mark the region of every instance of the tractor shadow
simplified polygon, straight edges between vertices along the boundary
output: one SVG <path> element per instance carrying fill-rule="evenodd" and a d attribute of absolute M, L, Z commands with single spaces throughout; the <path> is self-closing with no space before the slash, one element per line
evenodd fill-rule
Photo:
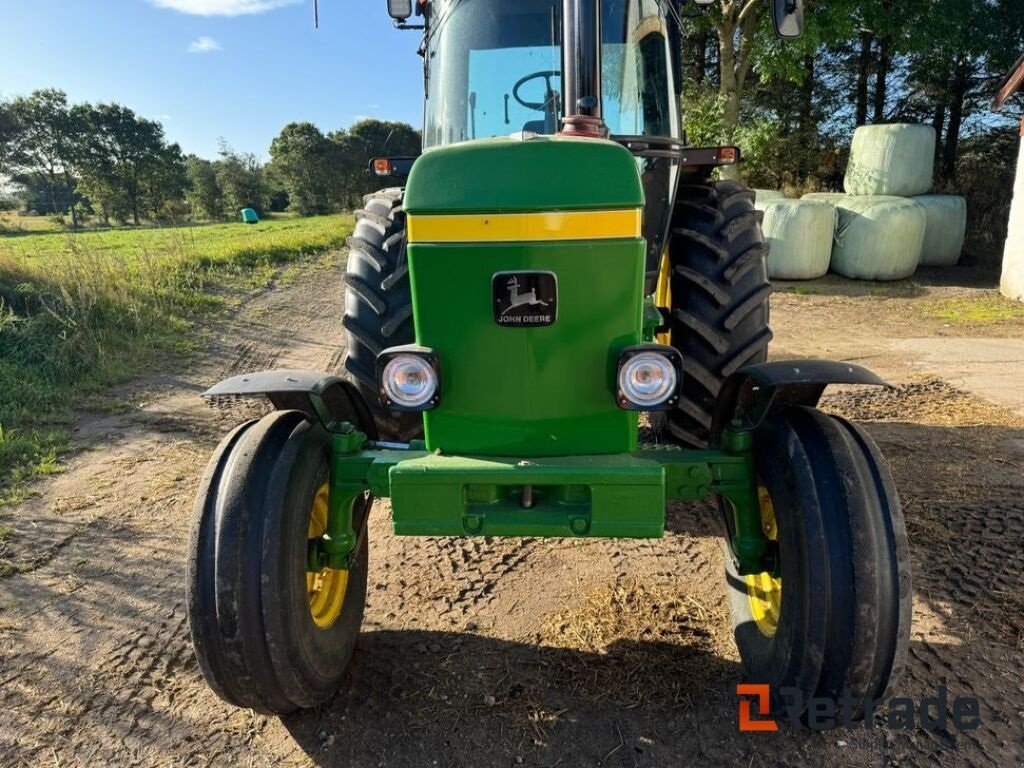
<path fill-rule="evenodd" d="M 675 746 L 652 734 L 671 722 L 681 729 L 708 718 L 726 725 L 734 719 L 733 690 L 740 677 L 740 665 L 700 647 L 701 643 L 617 642 L 600 654 L 458 632 L 377 630 L 364 632 L 343 692 L 321 709 L 283 718 L 282 722 L 298 745 L 319 766 L 378 765 L 608 765 L 611 753 L 628 763 L 663 764 Z"/>
<path fill-rule="evenodd" d="M 980 700 L 981 727 L 977 730 L 907 731 L 886 727 L 887 710 L 882 708 L 872 728 L 838 729 L 818 734 L 780 719 L 777 733 L 739 733 L 736 685 L 742 680 L 740 664 L 691 647 L 655 642 L 620 642 L 599 655 L 463 633 L 386 630 L 365 632 L 342 692 L 322 708 L 285 717 L 280 720 L 297 746 L 314 765 L 326 768 L 386 766 L 651 766 L 775 766 L 840 765 L 863 768 L 894 764 L 927 765 L 938 756 L 947 764 L 996 765 L 1010 763 L 1019 735 L 1013 728 L 1019 674 L 1012 674 L 1011 665 L 968 664 L 961 644 L 913 640 L 907 666 L 895 695 L 920 701 L 947 685 L 949 701 L 965 695 Z"/>

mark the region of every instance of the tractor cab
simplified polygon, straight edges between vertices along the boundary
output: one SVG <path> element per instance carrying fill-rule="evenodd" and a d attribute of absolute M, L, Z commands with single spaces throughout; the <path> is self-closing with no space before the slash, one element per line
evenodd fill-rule
<path fill-rule="evenodd" d="M 554 134 L 562 131 L 564 119 L 579 112 L 575 104 L 566 109 L 565 75 L 579 65 L 573 52 L 564 50 L 564 3 L 560 0 L 528 0 L 511 4 L 494 0 L 466 0 L 424 6 L 427 23 L 424 51 L 426 78 L 424 148 L 516 133 Z M 602 115 L 607 133 L 613 137 L 647 136 L 681 140 L 676 69 L 676 21 L 665 3 L 652 0 L 614 0 L 602 3 L 600 11 L 600 52 L 602 92 L 586 94 L 588 112 Z"/>

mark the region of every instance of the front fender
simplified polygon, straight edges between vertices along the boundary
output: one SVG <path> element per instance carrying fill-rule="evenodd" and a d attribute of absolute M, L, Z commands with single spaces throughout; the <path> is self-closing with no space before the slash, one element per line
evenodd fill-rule
<path fill-rule="evenodd" d="M 277 410 L 298 410 L 317 420 L 330 432 L 339 431 L 341 423 L 351 423 L 365 433 L 370 440 L 377 440 L 375 424 L 365 400 L 352 383 L 337 376 L 306 370 L 281 369 L 244 374 L 221 381 L 202 394 L 203 398 L 233 397 L 248 398 L 267 397 Z"/>
<path fill-rule="evenodd" d="M 738 421 L 737 428 L 745 430 L 757 428 L 771 413 L 792 405 L 816 406 L 824 390 L 831 384 L 853 384 L 891 387 L 888 383 L 866 368 L 853 364 L 826 360 L 807 359 L 803 360 L 777 361 L 744 367 L 732 374 L 723 385 L 717 400 L 711 428 L 711 446 L 719 446 L 722 433 L 726 427 Z"/>

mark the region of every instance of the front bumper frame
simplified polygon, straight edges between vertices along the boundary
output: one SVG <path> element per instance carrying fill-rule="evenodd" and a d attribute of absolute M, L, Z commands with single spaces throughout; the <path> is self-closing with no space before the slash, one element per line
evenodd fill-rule
<path fill-rule="evenodd" d="M 717 496 L 731 508 L 735 532 L 730 541 L 743 574 L 775 569 L 774 551 L 761 529 L 750 432 L 726 430 L 721 449 L 699 451 L 663 446 L 629 454 L 531 458 L 452 456 L 427 451 L 415 442 L 406 448 L 380 447 L 351 427 L 333 435 L 328 534 L 319 542 L 320 553 L 311 553 L 311 563 L 344 567 L 356 541 L 351 512 L 355 499 L 365 494 L 391 499 L 393 527 L 395 535 L 647 538 L 660 538 L 664 533 L 666 501 L 677 500 L 695 501 Z"/>

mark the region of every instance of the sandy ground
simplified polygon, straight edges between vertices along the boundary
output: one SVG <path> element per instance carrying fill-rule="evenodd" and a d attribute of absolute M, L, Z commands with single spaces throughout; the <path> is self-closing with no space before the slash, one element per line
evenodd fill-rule
<path fill-rule="evenodd" d="M 906 508 L 915 577 L 915 614 L 909 664 L 899 693 L 921 698 L 945 683 L 951 696 L 974 695 L 982 702 L 978 730 L 907 733 L 885 729 L 808 733 L 738 734 L 734 691 L 741 672 L 729 634 L 713 514 L 708 506 L 672 505 L 664 541 L 398 539 L 389 533 L 387 504 L 379 501 L 371 525 L 371 568 L 367 618 L 354 665 L 343 692 L 321 709 L 281 719 L 258 716 L 223 705 L 202 683 L 189 645 L 184 608 L 184 548 L 194 482 L 220 435 L 251 411 L 247 405 L 207 406 L 197 394 L 220 377 L 274 366 L 337 370 L 340 358 L 341 253 L 333 270 L 315 266 L 247 301 L 230 320 L 217 327 L 208 357 L 188 370 L 167 371 L 123 390 L 135 407 L 121 415 L 84 415 L 66 472 L 37 485 L 35 495 L 1 521 L 15 529 L 0 552 L 22 572 L 0 580 L 0 766 L 174 765 L 418 766 L 949 765 L 1017 766 L 1024 760 L 1024 418 L 1014 411 L 1024 357 L 980 347 L 975 338 L 1020 345 L 1024 320 L 957 324 L 921 315 L 921 305 L 991 297 L 992 289 L 942 284 L 974 280 L 967 272 L 881 292 L 830 280 L 804 296 L 784 286 L 773 302 L 774 356 L 827 356 L 868 364 L 898 386 L 894 391 L 841 390 L 828 396 L 827 406 L 862 420 L 889 456 Z"/>

